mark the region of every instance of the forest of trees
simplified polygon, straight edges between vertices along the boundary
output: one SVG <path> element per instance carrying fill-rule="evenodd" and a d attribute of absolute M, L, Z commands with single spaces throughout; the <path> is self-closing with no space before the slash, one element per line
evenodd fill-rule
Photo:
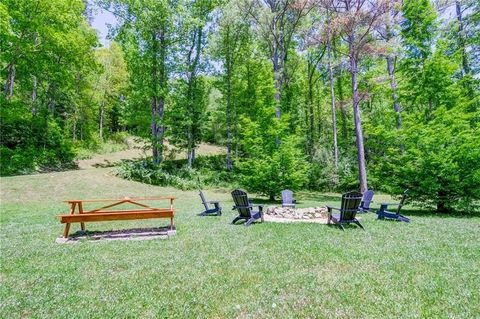
<path fill-rule="evenodd" d="M 1 0 L 0 4 L 1 174 L 8 175 L 69 167 L 74 163 L 77 149 L 94 147 L 122 132 L 143 138 L 149 144 L 151 157 L 143 161 L 152 170 L 167 169 L 170 151 L 185 152 L 186 158 L 179 171 L 198 170 L 196 151 L 200 143 L 206 142 L 224 146 L 227 152 L 216 172 L 220 179 L 238 182 L 249 190 L 264 194 L 272 198 L 283 188 L 333 191 L 373 189 L 397 195 L 407 188 L 416 202 L 444 211 L 476 206 L 480 197 L 480 1 L 421 0 L 32 0 Z M 94 12 L 100 8 L 113 13 L 118 23 L 111 28 L 109 47 L 102 47 L 91 23 Z"/>

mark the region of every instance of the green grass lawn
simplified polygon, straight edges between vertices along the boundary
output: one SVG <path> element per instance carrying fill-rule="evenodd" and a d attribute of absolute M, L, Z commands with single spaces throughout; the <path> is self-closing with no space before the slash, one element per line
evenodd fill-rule
<path fill-rule="evenodd" d="M 197 217 L 202 207 L 196 191 L 184 192 L 171 188 L 157 187 L 123 180 L 111 175 L 109 169 L 90 169 L 68 172 L 1 178 L 1 259 L 0 318 L 307 318 L 480 318 L 480 217 L 439 216 L 412 210 L 405 213 L 413 219 L 410 224 L 375 220 L 375 214 L 361 215 L 366 231 L 352 227 L 343 232 L 337 228 L 319 224 L 286 224 L 270 223 L 258 224 L 248 227 L 229 225 L 235 214 L 230 208 L 232 203 L 228 190 L 206 190 L 208 200 L 221 200 L 225 211 L 222 217 Z M 68 211 L 62 200 L 81 198 L 120 198 L 126 196 L 154 196 L 173 195 L 178 197 L 176 222 L 177 235 L 164 240 L 130 241 L 86 241 L 71 245 L 56 244 L 54 240 L 62 234 L 63 227 L 54 216 Z M 102 230 L 164 225 L 168 220 L 87 223 L 88 230 Z M 299 206 L 315 206 L 338 202 L 338 194 L 302 193 Z M 390 198 L 378 196 L 374 200 L 381 201 Z M 80 227 L 74 224 L 72 233 Z"/>

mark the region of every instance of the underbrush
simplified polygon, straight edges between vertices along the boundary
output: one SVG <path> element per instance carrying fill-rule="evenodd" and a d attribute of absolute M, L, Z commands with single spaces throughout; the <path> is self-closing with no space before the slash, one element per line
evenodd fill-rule
<path fill-rule="evenodd" d="M 99 143 L 91 145 L 85 146 L 81 146 L 76 149 L 76 159 L 79 160 L 89 159 L 98 154 L 106 154 L 126 150 L 132 147 L 129 135 L 124 132 L 112 134 L 108 140 L 103 143 Z"/>
<path fill-rule="evenodd" d="M 234 177 L 235 173 L 227 173 L 225 170 L 225 155 L 215 155 L 213 156 L 201 156 L 197 157 L 192 168 L 187 167 L 187 160 L 183 159 L 177 160 L 166 160 L 160 165 L 156 165 L 149 158 L 140 160 L 123 160 L 117 170 L 117 175 L 125 179 L 132 180 L 154 185 L 174 187 L 183 190 L 189 190 L 199 188 L 206 186 L 229 186 L 235 179 Z"/>

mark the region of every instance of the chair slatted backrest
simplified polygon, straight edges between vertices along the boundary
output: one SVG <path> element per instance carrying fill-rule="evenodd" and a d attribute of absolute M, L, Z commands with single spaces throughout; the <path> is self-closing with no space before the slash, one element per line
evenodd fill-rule
<path fill-rule="evenodd" d="M 340 219 L 343 220 L 353 220 L 355 217 L 359 209 L 362 198 L 362 194 L 358 192 L 350 192 L 342 195 L 341 211 L 341 215 Z"/>
<path fill-rule="evenodd" d="M 364 210 L 368 210 L 370 209 L 370 205 L 372 201 L 374 194 L 375 193 L 371 190 L 367 190 L 363 195 L 362 204 L 361 208 Z"/>
<path fill-rule="evenodd" d="M 285 204 L 293 204 L 293 192 L 290 190 L 286 189 L 281 192 L 282 196 L 282 203 Z"/>
<path fill-rule="evenodd" d="M 409 189 L 405 190 L 399 203 L 397 210 L 397 214 L 400 214 L 400 211 L 405 202 L 407 197 L 408 197 L 408 190 Z"/>
<path fill-rule="evenodd" d="M 235 205 L 236 208 L 241 216 L 250 218 L 251 216 L 251 209 L 252 207 L 248 199 L 247 193 L 241 190 L 235 189 L 237 190 L 235 190 L 231 192 Z"/>
<path fill-rule="evenodd" d="M 206 210 L 210 209 L 208 208 L 208 204 L 206 200 L 202 191 L 200 189 L 199 193 L 199 197 L 200 195 L 203 204 Z"/>

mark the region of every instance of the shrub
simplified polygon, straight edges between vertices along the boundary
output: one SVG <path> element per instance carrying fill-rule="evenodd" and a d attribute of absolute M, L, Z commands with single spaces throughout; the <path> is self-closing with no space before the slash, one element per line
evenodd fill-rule
<path fill-rule="evenodd" d="M 335 169 L 333 154 L 333 149 L 321 147 L 316 149 L 308 174 L 308 188 L 317 191 L 337 191 L 341 192 L 359 188 L 357 165 L 354 160 L 349 157 L 345 154 L 340 156 L 338 170 Z"/>
<path fill-rule="evenodd" d="M 24 113 L 14 108 L 4 107 L 1 112 L 2 118 L 2 124 L 0 127 L 0 134 L 2 138 L 0 146 L 0 175 L 10 175 L 30 173 L 36 171 L 43 171 L 58 170 L 73 167 L 75 154 L 72 143 L 66 138 L 57 123 L 48 116 L 32 116 L 28 112 Z"/>
<path fill-rule="evenodd" d="M 188 168 L 186 160 L 165 160 L 162 164 L 158 165 L 154 164 L 150 158 L 139 160 L 127 160 L 123 161 L 117 170 L 117 175 L 123 178 L 150 184 L 164 186 L 169 186 L 185 190 L 200 188 L 207 185 L 217 186 L 222 184 L 226 185 L 232 177 L 224 171 L 225 155 L 216 155 L 214 156 L 200 156 L 195 160 L 193 168 Z"/>
<path fill-rule="evenodd" d="M 266 195 L 272 200 L 284 189 L 299 190 L 307 181 L 307 176 L 308 164 L 299 145 L 298 140 L 295 136 L 283 137 L 279 146 L 271 154 L 260 152 L 255 153 L 252 157 L 244 159 L 239 163 L 240 175 L 240 182 L 247 190 Z"/>
<path fill-rule="evenodd" d="M 451 209 L 474 209 L 475 201 L 480 199 L 480 131 L 477 123 L 474 119 L 478 112 L 467 112 L 463 107 L 457 107 L 447 110 L 442 107 L 435 111 L 433 119 L 425 123 L 414 115 L 405 117 L 403 128 L 396 140 L 396 145 L 404 144 L 404 152 L 400 151 L 398 147 L 390 147 L 386 150 L 385 155 L 374 172 L 376 179 L 383 182 L 383 188 L 390 193 L 399 194 L 406 188 L 410 189 L 410 196 L 412 200 L 424 206 L 435 206 L 438 212 L 445 212 Z"/>

